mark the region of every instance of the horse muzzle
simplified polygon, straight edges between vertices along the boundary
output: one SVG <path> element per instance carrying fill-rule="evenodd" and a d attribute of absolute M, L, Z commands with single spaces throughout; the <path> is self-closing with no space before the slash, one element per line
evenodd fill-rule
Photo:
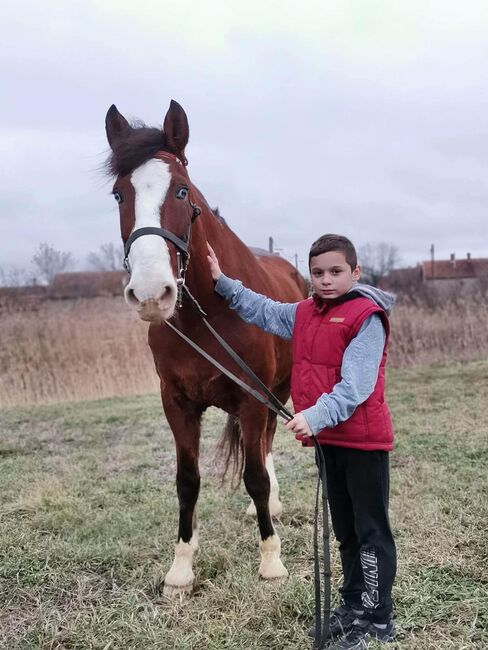
<path fill-rule="evenodd" d="M 153 323 L 164 322 L 173 316 L 175 309 L 175 305 L 170 306 L 166 304 L 161 304 L 161 302 L 154 299 L 149 299 L 144 301 L 143 301 L 137 309 L 138 314 L 141 320 Z"/>

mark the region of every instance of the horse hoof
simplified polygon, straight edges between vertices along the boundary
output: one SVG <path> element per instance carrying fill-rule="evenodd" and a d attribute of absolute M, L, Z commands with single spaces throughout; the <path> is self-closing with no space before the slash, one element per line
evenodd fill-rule
<path fill-rule="evenodd" d="M 172 600 L 180 599 L 181 600 L 187 596 L 191 595 L 194 585 L 193 581 L 187 585 L 179 586 L 167 584 L 165 581 L 163 588 L 163 595 L 168 598 Z"/>
<path fill-rule="evenodd" d="M 277 558 L 271 561 L 261 562 L 259 570 L 259 574 L 262 579 L 267 580 L 275 580 L 287 578 L 289 574 L 287 570 L 279 558 Z"/>

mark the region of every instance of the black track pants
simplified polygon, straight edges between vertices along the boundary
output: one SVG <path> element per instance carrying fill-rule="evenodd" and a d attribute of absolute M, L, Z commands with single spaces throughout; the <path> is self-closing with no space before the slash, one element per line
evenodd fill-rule
<path fill-rule="evenodd" d="M 365 451 L 326 445 L 322 445 L 326 461 L 328 496 L 333 529 L 339 544 L 344 579 L 340 592 L 345 602 L 356 609 L 363 609 L 370 620 L 380 623 L 386 622 L 391 618 L 392 610 L 391 592 L 396 573 L 396 549 L 388 518 L 389 484 L 389 454 L 384 451 Z"/>

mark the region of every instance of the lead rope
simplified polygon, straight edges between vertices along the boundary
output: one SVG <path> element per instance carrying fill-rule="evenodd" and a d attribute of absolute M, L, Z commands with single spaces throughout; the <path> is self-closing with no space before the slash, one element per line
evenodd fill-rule
<path fill-rule="evenodd" d="M 328 515 L 328 502 L 325 458 L 321 446 L 313 435 L 312 440 L 315 448 L 318 471 L 318 478 L 315 503 L 313 545 L 314 549 L 314 580 L 315 602 L 315 633 L 312 650 L 323 650 L 329 640 L 330 626 L 331 597 L 330 534 Z M 186 285 L 184 276 L 186 268 L 179 274 L 178 281 L 179 298 L 182 299 L 181 293 L 184 291 L 201 317 L 205 325 L 217 341 L 252 381 L 264 392 L 268 399 L 248 385 L 218 362 L 173 325 L 170 321 L 166 321 L 166 325 L 188 344 L 241 388 L 286 421 L 292 419 L 293 415 L 257 376 L 254 372 L 215 330 L 206 319 L 207 315 Z M 322 528 L 323 562 L 324 566 L 323 575 L 324 584 L 323 603 L 323 611 L 321 605 L 321 591 L 320 560 L 318 544 L 319 493 L 322 483 Z M 179 262 L 178 267 L 182 269 Z"/>
<path fill-rule="evenodd" d="M 314 526 L 313 542 L 314 550 L 315 622 L 315 632 L 312 650 L 321 650 L 326 647 L 330 636 L 331 588 L 330 543 L 330 532 L 328 514 L 327 480 L 325 459 L 322 448 L 314 436 L 312 436 L 318 470 L 318 477 L 315 501 Z M 323 610 L 321 606 L 321 590 L 320 563 L 318 541 L 319 495 L 321 483 L 322 485 L 322 515 L 323 571 L 324 588 L 323 595 Z"/>

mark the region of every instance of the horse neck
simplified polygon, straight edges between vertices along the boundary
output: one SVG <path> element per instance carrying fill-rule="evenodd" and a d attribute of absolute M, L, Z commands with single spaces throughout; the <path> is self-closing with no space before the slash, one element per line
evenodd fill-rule
<path fill-rule="evenodd" d="M 211 220 L 215 218 L 206 207 L 202 207 L 202 213 L 198 216 L 191 229 L 189 253 L 190 257 L 185 279 L 186 284 L 191 293 L 205 311 L 209 310 L 209 315 L 218 308 L 219 299 L 214 290 L 214 284 L 207 259 L 207 249 L 206 242 L 212 227 Z M 186 324 L 190 325 L 199 318 L 194 308 L 190 305 L 188 300 L 184 300 L 181 315 Z"/>
<path fill-rule="evenodd" d="M 215 292 L 207 258 L 208 252 L 206 242 L 209 241 L 219 260 L 225 261 L 224 270 L 232 277 L 240 277 L 239 260 L 251 256 L 254 263 L 254 258 L 245 244 L 205 206 L 202 205 L 202 212 L 192 226 L 190 246 L 190 259 L 186 275 L 186 283 L 192 294 L 210 316 L 215 313 L 227 311 L 227 305 Z M 197 313 L 189 304 L 184 314 Z"/>

